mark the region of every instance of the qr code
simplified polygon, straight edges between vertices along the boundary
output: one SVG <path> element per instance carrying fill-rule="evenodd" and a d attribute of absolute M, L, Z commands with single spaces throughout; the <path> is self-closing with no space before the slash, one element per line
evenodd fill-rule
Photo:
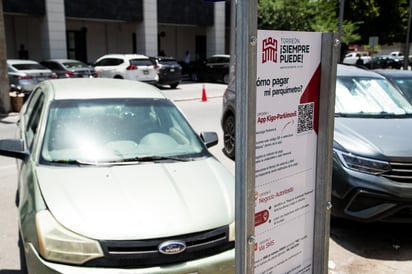
<path fill-rule="evenodd" d="M 313 127 L 313 114 L 314 104 L 312 101 L 311 103 L 303 104 L 298 105 L 298 116 L 297 133 L 304 133 L 310 131 L 312 131 Z"/>

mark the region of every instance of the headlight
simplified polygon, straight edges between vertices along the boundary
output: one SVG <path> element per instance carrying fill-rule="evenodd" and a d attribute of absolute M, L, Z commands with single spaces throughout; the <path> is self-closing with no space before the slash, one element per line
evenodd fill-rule
<path fill-rule="evenodd" d="M 94 240 L 84 237 L 68 230 L 59 224 L 52 216 L 49 211 L 44 210 L 37 213 L 36 216 L 36 226 L 39 244 L 40 254 L 47 260 L 64 263 L 75 264 L 79 265 L 95 258 L 101 257 L 103 256 L 103 252 L 98 242 Z"/>
<path fill-rule="evenodd" d="M 334 150 L 345 167 L 364 173 L 368 173 L 376 175 L 391 171 L 391 167 L 388 162 L 376 160 L 368 158 L 360 157 L 349 153 L 345 153 L 337 150 Z"/>
<path fill-rule="evenodd" d="M 235 241 L 235 222 L 234 222 L 230 224 L 229 227 L 229 241 Z"/>

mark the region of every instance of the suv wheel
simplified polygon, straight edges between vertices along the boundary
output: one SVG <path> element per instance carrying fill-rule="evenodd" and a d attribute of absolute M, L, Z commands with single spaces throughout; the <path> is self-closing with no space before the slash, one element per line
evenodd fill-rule
<path fill-rule="evenodd" d="M 173 89 L 176 89 L 179 83 L 174 83 L 169 86 Z"/>
<path fill-rule="evenodd" d="M 224 151 L 224 152 L 229 158 L 234 159 L 235 157 L 235 119 L 233 115 L 229 115 L 224 119 L 223 130 Z"/>

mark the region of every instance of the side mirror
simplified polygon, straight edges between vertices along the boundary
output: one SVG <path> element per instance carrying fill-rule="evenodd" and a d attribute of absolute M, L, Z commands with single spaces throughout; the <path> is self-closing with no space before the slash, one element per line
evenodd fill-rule
<path fill-rule="evenodd" d="M 207 148 L 209 148 L 213 146 L 218 144 L 218 136 L 216 132 L 202 132 L 201 131 L 200 136 Z"/>
<path fill-rule="evenodd" d="M 22 139 L 4 139 L 0 140 L 0 155 L 8 157 L 11 157 L 19 159 L 24 160 L 28 158 L 29 154 L 24 148 L 24 143 Z"/>

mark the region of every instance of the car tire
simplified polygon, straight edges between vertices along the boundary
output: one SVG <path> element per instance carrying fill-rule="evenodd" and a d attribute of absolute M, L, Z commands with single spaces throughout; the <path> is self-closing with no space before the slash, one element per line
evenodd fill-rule
<path fill-rule="evenodd" d="M 223 80 L 224 84 L 228 84 L 229 82 L 229 74 L 225 74 L 223 77 Z"/>
<path fill-rule="evenodd" d="M 113 79 L 123 79 L 123 77 L 119 75 L 117 75 L 113 77 L 115 78 Z"/>
<path fill-rule="evenodd" d="M 223 150 L 225 155 L 232 159 L 236 158 L 235 157 L 235 135 L 236 131 L 235 126 L 235 117 L 232 115 L 228 115 L 225 119 L 223 125 L 223 138 L 224 146 Z"/>
<path fill-rule="evenodd" d="M 176 89 L 179 83 L 172 83 L 174 84 L 170 84 L 170 86 L 172 89 Z"/>

